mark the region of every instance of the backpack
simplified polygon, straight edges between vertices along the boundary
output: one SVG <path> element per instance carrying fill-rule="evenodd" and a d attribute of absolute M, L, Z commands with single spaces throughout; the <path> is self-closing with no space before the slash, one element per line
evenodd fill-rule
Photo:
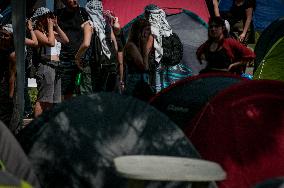
<path fill-rule="evenodd" d="M 174 66 L 180 63 L 181 60 L 183 56 L 183 46 L 180 39 L 176 33 L 174 33 L 168 37 L 163 37 L 162 42 L 163 51 L 163 55 L 161 61 L 161 63 L 167 66 Z"/>
<path fill-rule="evenodd" d="M 116 51 L 113 43 L 109 41 L 106 41 L 109 49 L 111 53 L 111 55 L 110 59 L 103 53 L 101 41 L 96 33 L 94 33 L 92 37 L 92 43 L 89 49 L 91 50 L 91 54 L 89 54 L 89 56 L 90 66 L 96 69 L 97 71 L 98 69 L 101 70 L 103 72 L 116 73 L 117 71 L 117 60 Z"/>

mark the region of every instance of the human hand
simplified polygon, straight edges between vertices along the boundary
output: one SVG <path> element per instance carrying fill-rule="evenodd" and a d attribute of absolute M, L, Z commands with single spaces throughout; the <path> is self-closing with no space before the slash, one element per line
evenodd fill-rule
<path fill-rule="evenodd" d="M 82 61 L 80 58 L 75 58 L 75 62 L 77 66 L 80 70 L 83 70 Z"/>
<path fill-rule="evenodd" d="M 125 90 L 125 85 L 123 81 L 120 81 L 119 88 L 120 94 L 122 94 Z"/>
<path fill-rule="evenodd" d="M 228 71 L 234 73 L 240 73 L 244 70 L 243 69 L 244 64 L 241 62 L 236 62 L 232 64 L 228 67 Z"/>
<path fill-rule="evenodd" d="M 32 22 L 30 18 L 27 22 L 27 27 L 29 31 L 33 30 Z"/>
<path fill-rule="evenodd" d="M 52 18 L 47 18 L 48 27 L 51 28 L 53 28 L 54 23 Z"/>
<path fill-rule="evenodd" d="M 244 34 L 243 32 L 239 37 L 239 41 L 242 42 L 243 42 L 246 36 L 245 32 Z"/>
<path fill-rule="evenodd" d="M 57 16 L 54 16 L 53 23 L 54 27 L 57 28 L 58 27 L 58 23 Z"/>

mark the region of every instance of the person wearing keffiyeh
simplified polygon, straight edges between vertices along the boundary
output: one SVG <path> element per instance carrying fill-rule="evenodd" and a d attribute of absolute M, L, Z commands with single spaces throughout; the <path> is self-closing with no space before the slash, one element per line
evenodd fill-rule
<path fill-rule="evenodd" d="M 95 0 L 91 0 L 86 4 L 85 9 L 89 14 L 92 21 L 88 21 L 83 24 L 82 27 L 84 31 L 84 36 L 83 41 L 80 46 L 75 56 L 75 61 L 78 66 L 82 71 L 82 77 L 80 89 L 82 94 L 89 94 L 95 91 L 113 91 L 116 83 L 116 75 L 103 70 L 97 70 L 97 62 L 93 62 L 96 66 L 91 66 L 90 65 L 90 58 L 92 58 L 94 49 L 90 48 L 96 35 L 99 39 L 102 47 L 102 53 L 112 62 L 115 55 L 116 59 L 117 49 L 117 44 L 114 33 L 111 27 L 104 18 L 103 13 L 103 9 L 101 1 Z"/>
<path fill-rule="evenodd" d="M 160 62 L 162 58 L 163 54 L 163 52 L 162 41 L 163 37 L 168 37 L 172 34 L 172 30 L 167 20 L 166 19 L 166 15 L 164 11 L 164 10 L 153 4 L 149 4 L 151 5 L 147 5 L 144 9 L 144 14 L 146 19 L 150 22 L 151 28 L 151 34 L 153 42 L 151 42 L 151 36 L 146 45 L 146 51 L 149 51 L 152 47 L 153 45 L 154 51 L 154 59 L 155 63 L 149 61 L 150 73 L 150 82 L 152 86 L 156 93 L 162 90 L 161 82 L 162 78 L 161 73 L 162 66 Z"/>
<path fill-rule="evenodd" d="M 123 93 L 125 91 L 124 76 L 124 69 L 123 50 L 124 46 L 122 42 L 122 37 L 123 37 L 122 33 L 121 28 L 118 17 L 116 17 L 113 11 L 109 10 L 104 10 L 103 13 L 105 19 L 108 24 L 112 27 L 114 34 L 116 38 L 117 44 L 118 49 L 117 58 L 119 65 L 119 69 L 118 67 L 119 73 L 119 89 L 120 93 Z"/>

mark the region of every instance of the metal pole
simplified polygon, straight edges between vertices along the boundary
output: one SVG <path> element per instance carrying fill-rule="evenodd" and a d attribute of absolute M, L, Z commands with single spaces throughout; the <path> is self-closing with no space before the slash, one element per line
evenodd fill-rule
<path fill-rule="evenodd" d="M 14 43 L 16 55 L 16 70 L 17 74 L 16 85 L 16 95 L 14 105 L 14 112 L 11 123 L 12 128 L 11 126 L 13 133 L 17 129 L 22 125 L 24 108 L 24 91 L 25 83 L 24 85 L 25 79 L 25 43 L 24 45 L 25 38 L 26 20 L 25 22 L 26 16 L 26 0 L 13 0 L 11 1 L 12 7 L 12 21 L 13 29 Z"/>

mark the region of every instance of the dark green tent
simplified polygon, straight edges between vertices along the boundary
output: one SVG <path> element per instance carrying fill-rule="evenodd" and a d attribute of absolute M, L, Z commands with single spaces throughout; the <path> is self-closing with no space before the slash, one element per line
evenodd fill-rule
<path fill-rule="evenodd" d="M 259 39 L 256 45 L 255 50 L 256 56 L 254 70 L 254 79 L 272 79 L 283 80 L 284 74 L 283 67 L 284 59 L 283 54 L 284 56 L 283 49 L 284 26 L 284 17 L 279 19 L 278 19 L 272 23 L 264 30 Z"/>

